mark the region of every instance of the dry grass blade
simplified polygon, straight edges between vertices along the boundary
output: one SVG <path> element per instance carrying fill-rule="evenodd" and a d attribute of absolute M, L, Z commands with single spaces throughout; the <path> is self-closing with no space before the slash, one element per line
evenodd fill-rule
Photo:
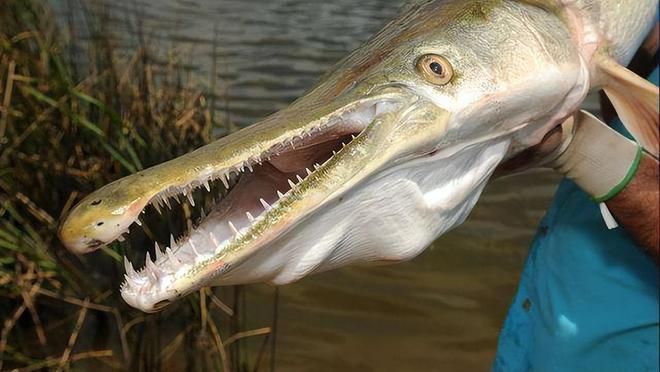
<path fill-rule="evenodd" d="M 0 370 L 2 370 L 4 358 L 4 354 L 7 344 L 7 339 L 12 329 L 15 325 L 18 320 L 22 315 L 27 308 L 26 304 L 22 303 L 13 313 L 12 317 L 5 319 L 2 330 L 0 333 Z"/>
<path fill-rule="evenodd" d="M 74 362 L 85 359 L 96 358 L 107 358 L 113 356 L 113 350 L 98 350 L 96 351 L 92 351 L 77 353 L 69 356 L 69 362 Z M 19 372 L 28 372 L 32 371 L 41 370 L 45 368 L 49 368 L 59 364 L 60 360 L 59 358 L 50 358 L 42 362 L 36 363 L 27 367 L 23 368 L 17 368 L 16 371 Z"/>
<path fill-rule="evenodd" d="M 240 332 L 237 333 L 231 336 L 225 341 L 224 346 L 227 346 L 238 340 L 243 338 L 261 335 L 270 334 L 271 332 L 271 328 L 269 327 L 263 327 L 265 328 L 260 328 L 258 329 Z"/>
<path fill-rule="evenodd" d="M 204 333 L 206 330 L 207 321 L 208 315 L 208 311 L 206 303 L 206 291 L 203 287 L 199 292 L 199 297 L 200 303 L 199 305 L 201 313 L 200 320 L 200 332 Z"/>
<path fill-rule="evenodd" d="M 210 288 L 206 288 L 206 292 L 209 297 L 214 305 L 216 306 L 224 312 L 231 317 L 232 316 L 234 315 L 234 311 L 217 297 Z"/>
<path fill-rule="evenodd" d="M 73 348 L 75 344 L 79 334 L 88 311 L 88 307 L 84 306 L 80 310 L 78 318 L 71 333 L 70 337 L 68 341 L 67 346 L 62 355 L 57 369 L 58 372 L 66 368 L 70 362 L 70 355 Z M 89 303 L 89 299 L 85 299 L 85 304 L 88 305 Z"/>
<path fill-rule="evenodd" d="M 47 212 L 40 208 L 25 195 L 20 192 L 16 192 L 16 199 L 25 204 L 29 212 L 35 217 L 39 220 L 50 226 L 55 226 L 55 222 L 54 218 L 50 216 Z"/>
<path fill-rule="evenodd" d="M 35 329 L 39 343 L 43 346 L 45 346 L 47 342 L 47 339 L 38 313 L 35 308 L 34 304 L 34 300 L 37 293 L 42 283 L 42 280 L 40 280 L 35 284 L 33 285 L 31 289 L 27 291 L 25 290 L 21 292 L 21 295 L 25 304 L 29 311 L 35 325 Z"/>
<path fill-rule="evenodd" d="M 131 329 L 134 326 L 147 320 L 145 319 L 148 319 L 144 316 L 137 316 L 125 324 L 121 330 L 122 334 L 127 334 Z"/>
<path fill-rule="evenodd" d="M 180 348 L 184 341 L 186 334 L 192 330 L 194 326 L 190 325 L 184 329 L 178 334 L 163 348 L 159 354 L 158 359 L 165 362 L 174 355 L 179 348 Z"/>
<path fill-rule="evenodd" d="M 0 139 L 4 138 L 7 126 L 9 115 L 8 108 L 10 107 L 13 90 L 14 75 L 16 64 L 13 60 L 9 63 L 7 75 L 6 86 L 4 90 L 3 105 L 7 110 L 2 112 L 2 114 L 0 117 Z"/>
<path fill-rule="evenodd" d="M 117 327 L 119 331 L 120 343 L 125 364 L 129 366 L 131 359 L 131 355 L 126 334 L 123 330 L 124 330 L 124 326 L 122 317 L 118 309 L 114 308 L 112 312 L 114 316 Z"/>
<path fill-rule="evenodd" d="M 144 320 L 144 317 L 139 317 L 130 322 L 125 325 L 123 323 L 122 317 L 117 308 L 91 303 L 87 300 L 82 300 L 70 297 L 64 297 L 46 289 L 40 288 L 36 288 L 37 292 L 46 296 L 88 309 L 112 313 L 115 319 L 120 335 L 120 342 L 124 358 L 126 363 L 129 363 L 131 357 L 126 334 L 132 325 Z"/>
<path fill-rule="evenodd" d="M 223 367 L 223 371 L 231 371 L 230 362 L 226 353 L 225 346 L 223 342 L 217 327 L 215 323 L 212 318 L 209 318 L 209 327 L 211 331 L 216 347 L 221 358 L 222 365 Z"/>
<path fill-rule="evenodd" d="M 77 198 L 79 193 L 75 191 L 70 194 L 70 195 L 64 205 L 60 214 L 60 218 L 61 218 L 67 215 L 70 210 L 73 206 Z"/>
<path fill-rule="evenodd" d="M 266 354 L 266 349 L 270 340 L 271 334 L 267 334 L 262 341 L 256 360 L 253 370 L 255 372 L 259 371 L 262 362 L 264 357 L 267 353 Z"/>
<path fill-rule="evenodd" d="M 38 292 L 43 295 L 85 308 L 111 313 L 115 310 L 113 307 L 102 305 L 97 304 L 71 297 L 63 296 L 49 290 L 43 288 L 39 288 Z"/>

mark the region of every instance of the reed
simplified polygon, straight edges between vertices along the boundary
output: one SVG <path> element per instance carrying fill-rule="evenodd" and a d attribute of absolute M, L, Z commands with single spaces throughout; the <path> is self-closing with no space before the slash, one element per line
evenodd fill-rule
<path fill-rule="evenodd" d="M 108 182 L 187 152 L 211 140 L 221 126 L 213 122 L 212 111 L 199 84 L 182 66 L 172 50 L 161 55 L 141 45 L 129 58 L 119 51 L 98 10 L 85 10 L 86 37 L 79 40 L 62 32 L 46 2 L 35 0 L 3 0 L 0 16 L 0 316 L 4 319 L 0 332 L 0 368 L 41 369 L 98 368 L 144 370 L 243 370 L 248 361 L 232 360 L 232 356 L 245 355 L 235 349 L 243 337 L 263 337 L 264 346 L 271 328 L 251 330 L 240 329 L 241 320 L 224 299 L 241 297 L 241 288 L 207 289 L 155 315 L 147 315 L 128 308 L 118 295 L 117 287 L 123 276 L 121 257 L 126 254 L 134 261 L 144 257 L 147 236 L 132 233 L 129 241 L 109 247 L 97 254 L 81 257 L 69 254 L 55 237 L 59 222 L 83 196 Z M 148 216 L 147 224 L 157 240 L 168 223 L 184 224 L 185 220 L 167 222 L 156 216 Z"/>

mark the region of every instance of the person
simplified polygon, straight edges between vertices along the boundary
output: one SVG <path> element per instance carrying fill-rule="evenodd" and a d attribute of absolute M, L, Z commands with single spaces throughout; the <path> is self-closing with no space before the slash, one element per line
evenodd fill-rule
<path fill-rule="evenodd" d="M 542 141 L 559 147 L 559 155 L 552 155 L 549 164 L 568 177 L 560 184 L 551 207 L 541 222 L 527 259 L 516 294 L 500 333 L 493 371 L 659 371 L 660 330 L 659 323 L 658 215 L 659 211 L 658 160 L 642 151 L 639 146 L 590 115 L 580 113 Z M 626 132 L 620 122 L 616 121 L 611 126 L 622 134 Z M 658 86 L 658 67 L 648 79 Z M 613 229 L 615 221 L 622 226 Z"/>

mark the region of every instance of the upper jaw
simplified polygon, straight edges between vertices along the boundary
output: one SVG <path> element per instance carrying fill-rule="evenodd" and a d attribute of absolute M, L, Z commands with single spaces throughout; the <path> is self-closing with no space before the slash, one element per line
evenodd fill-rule
<path fill-rule="evenodd" d="M 116 240 L 123 240 L 122 235 L 127 234 L 132 224 L 139 223 L 140 213 L 152 206 L 159 211 L 169 207 L 173 197 L 193 202 L 192 195 L 197 190 L 209 189 L 214 182 L 228 189 L 239 176 L 268 161 L 278 154 L 303 147 L 314 145 L 317 141 L 359 133 L 369 122 L 373 116 L 387 109 L 388 103 L 396 101 L 397 93 L 386 92 L 353 99 L 348 95 L 337 98 L 312 112 L 305 111 L 305 99 L 259 123 L 227 136 L 187 154 L 108 184 L 85 198 L 71 211 L 60 227 L 58 232 L 61 240 L 68 249 L 75 253 L 86 253 L 100 248 Z M 312 96 L 310 107 L 318 105 Z"/>

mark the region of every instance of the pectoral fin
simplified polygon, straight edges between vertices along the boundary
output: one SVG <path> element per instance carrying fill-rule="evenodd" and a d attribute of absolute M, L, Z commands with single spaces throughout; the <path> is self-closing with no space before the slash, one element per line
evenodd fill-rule
<path fill-rule="evenodd" d="M 603 89 L 611 101 L 619 117 L 628 131 L 646 150 L 657 158 L 659 147 L 659 94 L 658 87 L 637 75 L 612 59 L 607 59 L 598 64 L 606 78 Z"/>

